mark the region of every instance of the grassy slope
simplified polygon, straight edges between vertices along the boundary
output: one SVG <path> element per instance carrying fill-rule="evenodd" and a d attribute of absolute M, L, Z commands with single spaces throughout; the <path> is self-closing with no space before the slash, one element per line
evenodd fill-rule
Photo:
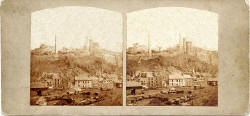
<path fill-rule="evenodd" d="M 34 80 L 41 75 L 42 72 L 60 72 L 63 78 L 67 78 L 67 80 L 72 80 L 75 76 L 80 74 L 82 72 L 86 72 L 92 75 L 95 75 L 96 72 L 101 70 L 101 65 L 103 62 L 103 71 L 109 73 L 115 72 L 115 69 L 117 69 L 117 67 L 104 61 L 102 62 L 100 58 L 99 57 L 91 56 L 70 56 L 68 55 L 60 56 L 57 58 L 53 57 L 52 55 L 48 55 L 38 56 L 32 55 L 31 58 L 31 81 Z M 121 68 L 119 68 L 118 72 L 122 72 Z"/>
<path fill-rule="evenodd" d="M 150 71 L 155 70 L 162 68 L 166 69 L 171 66 L 175 67 L 176 69 L 180 70 L 185 73 L 192 72 L 194 68 L 194 70 L 200 72 L 204 72 L 209 73 L 214 75 L 218 70 L 218 66 L 205 63 L 206 62 L 201 61 L 197 58 L 192 56 L 186 55 L 176 55 L 178 56 L 168 57 L 158 56 L 157 58 L 146 60 L 142 60 L 140 64 L 138 62 L 139 58 L 137 57 L 132 57 L 134 56 L 127 57 L 127 73 L 130 73 L 135 71 L 138 70 Z"/>

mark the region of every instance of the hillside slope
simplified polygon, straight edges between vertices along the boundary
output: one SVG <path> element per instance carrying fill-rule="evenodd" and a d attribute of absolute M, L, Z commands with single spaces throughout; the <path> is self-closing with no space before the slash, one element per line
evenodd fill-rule
<path fill-rule="evenodd" d="M 74 77 L 77 76 L 82 73 L 87 73 L 90 75 L 95 75 L 102 70 L 105 73 L 114 73 L 121 74 L 122 72 L 122 67 L 118 67 L 107 62 L 98 57 L 92 56 L 78 56 L 66 55 L 62 55 L 58 57 L 56 57 L 52 55 L 31 55 L 31 71 L 30 73 L 31 77 L 31 81 L 34 81 L 38 79 L 42 74 L 44 72 L 59 73 L 62 78 L 64 83 L 64 87 L 67 87 L 67 82 L 70 81 L 74 81 Z"/>
<path fill-rule="evenodd" d="M 168 57 L 160 56 L 151 59 L 145 60 L 142 59 L 140 63 L 139 64 L 139 59 L 140 58 L 131 56 L 127 57 L 127 74 L 131 74 L 135 73 L 136 70 L 147 71 L 152 71 L 162 69 L 169 69 L 167 68 L 171 66 L 181 71 L 184 73 L 188 74 L 192 72 L 193 71 L 205 73 L 209 73 L 213 75 L 214 75 L 217 73 L 218 69 L 218 65 L 214 65 L 206 63 L 193 56 L 181 54 L 171 57 L 169 55 Z"/>

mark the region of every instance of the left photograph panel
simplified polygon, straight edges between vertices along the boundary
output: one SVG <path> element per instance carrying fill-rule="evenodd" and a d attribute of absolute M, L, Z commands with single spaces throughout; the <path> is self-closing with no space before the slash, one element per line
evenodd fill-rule
<path fill-rule="evenodd" d="M 123 26 L 122 17 L 120 13 L 108 10 L 90 7 L 72 7 L 61 7 L 41 10 L 33 12 L 31 16 L 31 33 L 30 84 L 30 105 L 45 105 L 49 106 L 58 105 L 74 105 L 103 106 L 122 106 L 122 66 L 123 31 L 122 33 Z"/>

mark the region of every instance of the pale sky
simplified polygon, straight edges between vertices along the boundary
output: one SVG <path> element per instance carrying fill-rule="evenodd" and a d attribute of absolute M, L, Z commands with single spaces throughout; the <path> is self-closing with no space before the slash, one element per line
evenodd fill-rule
<path fill-rule="evenodd" d="M 185 39 L 191 41 L 193 45 L 210 50 L 218 50 L 218 16 L 216 13 L 195 9 L 179 7 L 163 7 L 161 8 L 148 9 L 139 11 L 132 12 L 127 14 L 127 47 L 131 47 L 134 43 L 138 42 L 140 44 L 147 45 L 148 32 L 150 36 L 151 44 L 152 49 L 156 49 L 158 47 L 166 48 L 175 46 L 179 42 L 179 35 L 188 39 Z"/>
<path fill-rule="evenodd" d="M 42 11 L 33 12 L 31 18 L 31 49 L 38 48 L 41 44 L 54 45 L 55 33 L 57 37 L 57 49 L 62 49 L 63 47 L 70 48 L 82 48 L 84 44 L 86 36 L 88 36 L 95 42 L 99 43 L 100 47 L 113 51 L 121 52 L 122 50 L 123 35 L 122 30 L 122 17 L 120 13 L 112 11 L 101 9 L 89 7 L 82 7 L 75 6 L 71 7 L 63 7 L 41 10 Z"/>

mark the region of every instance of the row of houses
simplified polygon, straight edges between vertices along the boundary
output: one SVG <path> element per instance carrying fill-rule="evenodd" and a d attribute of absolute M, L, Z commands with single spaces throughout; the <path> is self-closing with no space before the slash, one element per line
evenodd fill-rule
<path fill-rule="evenodd" d="M 113 89 L 115 87 L 122 87 L 122 81 L 117 78 L 106 78 L 91 76 L 86 73 L 82 73 L 84 74 L 80 74 L 80 75 L 75 77 L 75 81 L 74 88 L 78 90 L 87 89 L 93 89 L 91 88 L 98 89 Z"/>
<path fill-rule="evenodd" d="M 108 89 L 112 89 L 115 87 L 122 87 L 122 80 L 117 77 L 119 76 L 112 74 L 111 75 L 113 76 L 107 75 L 107 74 L 102 77 L 92 76 L 85 72 L 84 72 L 79 75 L 74 77 L 74 81 L 73 82 L 69 81 L 65 83 L 68 83 L 68 88 L 73 88 L 80 91 L 80 90 L 87 89 L 103 89 L 107 90 Z M 36 90 L 53 89 L 63 89 L 63 80 L 59 73 L 54 73 L 44 72 L 36 81 L 32 81 L 30 86 L 32 90 L 38 91 Z"/>
<path fill-rule="evenodd" d="M 180 86 L 184 87 L 199 86 L 204 87 L 209 85 L 212 86 L 216 86 L 218 83 L 217 77 L 213 77 L 209 74 L 205 73 L 199 74 L 194 75 L 194 76 L 182 74 L 175 73 L 170 75 L 169 76 L 169 86 Z"/>
<path fill-rule="evenodd" d="M 158 88 L 162 88 L 170 86 L 177 87 L 184 87 L 201 86 L 205 86 L 209 85 L 216 86 L 217 84 L 217 78 L 212 78 L 211 75 L 207 74 L 196 74 L 192 76 L 190 75 L 179 73 L 178 72 L 172 73 L 167 76 L 163 76 L 154 72 L 137 72 L 135 77 L 127 77 L 127 88 L 132 87 L 139 87 L 153 89 Z M 98 77 L 91 75 L 87 73 L 81 73 L 81 74 L 75 77 L 73 83 L 69 82 L 70 87 L 68 88 L 75 88 L 76 90 L 89 89 L 111 89 L 115 87 L 122 87 L 122 80 L 118 78 L 118 76 L 114 74 L 110 76 L 106 75 L 105 77 Z M 37 81 L 31 82 L 31 88 L 34 89 L 45 88 L 62 89 L 63 87 L 63 82 L 62 77 L 60 77 L 59 73 L 43 73 L 41 77 L 40 76 L 39 81 Z"/>
<path fill-rule="evenodd" d="M 193 77 L 192 77 L 189 75 L 183 75 L 178 73 L 174 73 L 174 74 L 169 75 L 169 86 L 193 86 Z"/>
<path fill-rule="evenodd" d="M 197 73 L 193 75 L 182 74 L 181 72 L 173 72 L 169 74 L 165 75 L 160 74 L 156 72 L 142 72 L 140 71 L 136 72 L 135 76 L 133 76 L 127 77 L 127 83 L 138 82 L 136 86 L 140 86 L 144 88 L 154 89 L 157 88 L 162 88 L 170 86 L 177 87 L 184 87 L 201 86 L 205 86 L 209 85 L 216 86 L 217 84 L 217 78 L 213 78 L 210 74 L 204 73 L 201 74 Z M 132 85 L 129 85 L 127 84 L 127 87 L 132 87 Z M 135 83 L 132 84 L 134 84 L 133 87 L 135 84 Z"/>
<path fill-rule="evenodd" d="M 57 73 L 43 72 L 39 78 L 35 81 L 32 81 L 30 86 L 32 87 L 30 88 L 50 88 L 59 89 L 63 87 L 62 84 L 62 79 L 59 74 L 60 73 Z"/>

